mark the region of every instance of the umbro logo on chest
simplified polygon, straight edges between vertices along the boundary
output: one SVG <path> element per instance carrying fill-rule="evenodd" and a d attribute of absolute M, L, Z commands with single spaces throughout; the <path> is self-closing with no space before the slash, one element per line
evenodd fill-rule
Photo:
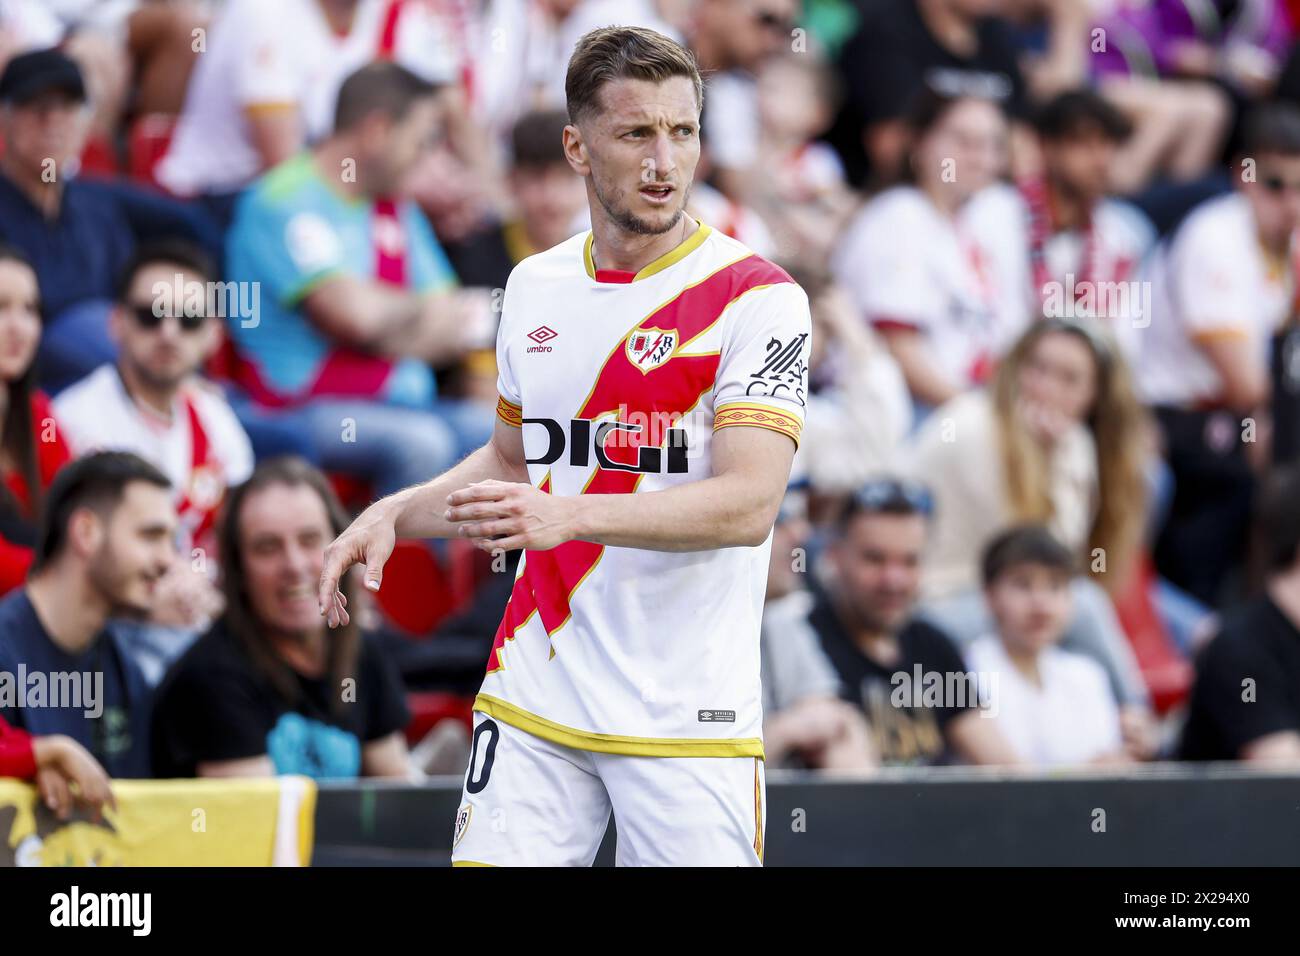
<path fill-rule="evenodd" d="M 554 349 L 546 343 L 557 337 L 558 333 L 546 325 L 541 325 L 526 336 L 537 344 L 525 348 L 525 353 L 550 353 Z"/>

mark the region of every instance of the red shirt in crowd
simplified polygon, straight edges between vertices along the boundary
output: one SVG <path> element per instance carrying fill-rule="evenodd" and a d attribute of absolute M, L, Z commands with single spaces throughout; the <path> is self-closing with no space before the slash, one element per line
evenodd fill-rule
<path fill-rule="evenodd" d="M 21 779 L 29 779 L 34 777 L 37 769 L 31 737 L 27 732 L 12 727 L 0 717 L 0 777 L 15 777 Z"/>
<path fill-rule="evenodd" d="M 56 472 L 71 459 L 70 452 L 58 428 L 53 425 L 54 419 L 48 398 L 40 391 L 33 393 L 31 401 L 32 425 L 38 456 L 38 469 L 42 489 L 47 489 Z M 33 556 L 31 547 L 9 542 L 0 536 L 0 596 L 24 584 Z M 35 522 L 39 516 L 30 514 L 31 495 L 21 474 L 12 470 L 3 476 L 5 485 L 30 519 Z"/>

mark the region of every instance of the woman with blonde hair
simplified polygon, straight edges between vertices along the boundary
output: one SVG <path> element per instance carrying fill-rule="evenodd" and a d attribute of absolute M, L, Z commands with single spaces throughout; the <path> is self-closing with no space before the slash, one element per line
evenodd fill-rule
<path fill-rule="evenodd" d="M 1044 523 L 1090 573 L 1075 584 L 1075 616 L 1062 645 L 1092 656 L 1105 667 L 1120 702 L 1143 704 L 1147 694 L 1107 593 L 1120 589 L 1141 541 L 1146 515 L 1145 455 L 1148 448 L 1146 417 L 1134 395 L 1127 367 L 1108 331 L 1088 320 L 1042 319 L 1030 327 L 1001 362 L 989 388 L 964 393 L 936 410 L 917 433 L 907 456 L 910 470 L 933 489 L 935 508 L 924 578 L 922 613 L 963 645 L 988 630 L 988 617 L 979 593 L 978 558 L 988 541 L 1012 524 Z"/>

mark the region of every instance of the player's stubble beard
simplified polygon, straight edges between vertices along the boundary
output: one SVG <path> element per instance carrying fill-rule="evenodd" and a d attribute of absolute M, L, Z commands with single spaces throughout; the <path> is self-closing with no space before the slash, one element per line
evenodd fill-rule
<path fill-rule="evenodd" d="M 656 225 L 638 217 L 630 209 L 621 208 L 604 193 L 599 183 L 592 177 L 593 190 L 602 207 L 613 223 L 625 231 L 635 235 L 657 236 L 667 233 L 682 221 L 689 198 L 691 184 L 687 183 L 682 189 L 682 200 L 669 221 L 661 226 Z"/>

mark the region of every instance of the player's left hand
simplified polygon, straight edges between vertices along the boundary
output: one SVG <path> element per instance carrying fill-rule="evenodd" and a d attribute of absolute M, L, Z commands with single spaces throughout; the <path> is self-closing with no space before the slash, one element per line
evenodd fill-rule
<path fill-rule="evenodd" d="M 489 552 L 514 549 L 547 550 L 573 538 L 574 499 L 547 494 L 527 483 L 486 479 L 449 494 L 446 520 L 458 524 L 458 535 L 472 539 L 476 547 Z"/>

